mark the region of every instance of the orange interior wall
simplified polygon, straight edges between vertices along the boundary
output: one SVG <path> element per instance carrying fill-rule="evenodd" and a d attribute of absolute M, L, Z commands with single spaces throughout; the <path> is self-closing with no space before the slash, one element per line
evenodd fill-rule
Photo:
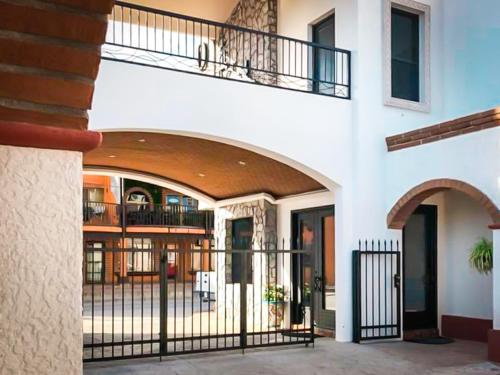
<path fill-rule="evenodd" d="M 334 216 L 329 216 L 324 219 L 323 237 L 324 235 L 324 275 L 326 284 L 331 285 L 335 285 L 335 261 L 334 232 L 335 234 Z"/>
<path fill-rule="evenodd" d="M 111 178 L 108 176 L 86 175 L 83 175 L 83 182 L 84 186 L 88 185 L 93 187 L 100 188 L 104 188 L 104 203 L 118 203 L 111 191 Z"/>

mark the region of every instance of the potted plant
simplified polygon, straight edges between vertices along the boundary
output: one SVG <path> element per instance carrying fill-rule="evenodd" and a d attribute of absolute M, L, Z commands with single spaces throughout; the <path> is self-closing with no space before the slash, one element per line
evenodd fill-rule
<path fill-rule="evenodd" d="M 469 257 L 469 262 L 472 268 L 476 270 L 482 274 L 488 274 L 491 272 L 493 265 L 493 243 L 485 238 L 481 238 L 472 248 Z"/>
<path fill-rule="evenodd" d="M 268 304 L 268 321 L 269 326 L 274 327 L 280 327 L 283 321 L 284 313 L 284 306 L 286 299 L 286 293 L 284 287 L 281 285 L 272 284 L 266 286 L 263 297 L 264 301 Z"/>

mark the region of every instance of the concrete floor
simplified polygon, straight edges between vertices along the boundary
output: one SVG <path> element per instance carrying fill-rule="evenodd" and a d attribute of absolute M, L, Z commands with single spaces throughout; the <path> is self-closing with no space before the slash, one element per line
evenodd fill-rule
<path fill-rule="evenodd" d="M 129 361 L 104 362 L 85 364 L 84 375 L 124 374 L 159 375 L 176 374 L 183 375 L 236 374 L 241 375 L 272 374 L 298 374 L 305 375 L 328 374 L 332 375 L 367 374 L 412 374 L 435 374 L 446 375 L 450 374 L 500 375 L 500 367 L 486 361 L 487 348 L 485 344 L 461 341 L 446 345 L 424 345 L 405 342 L 377 343 L 359 345 L 355 344 L 342 344 L 328 338 L 317 339 L 315 348 L 302 346 L 277 348 L 265 348 L 249 351 L 242 355 L 240 351 L 203 354 L 164 359 L 161 363 L 158 359 L 144 359 Z"/>

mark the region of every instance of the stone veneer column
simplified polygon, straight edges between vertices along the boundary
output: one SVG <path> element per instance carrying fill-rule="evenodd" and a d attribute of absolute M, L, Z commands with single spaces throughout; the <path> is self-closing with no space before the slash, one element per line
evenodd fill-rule
<path fill-rule="evenodd" d="M 82 286 L 82 152 L 40 149 L 0 145 L 0 357 L 0 371 L 2 375 L 27 374 L 82 374 L 82 314 L 81 310 Z"/>
<path fill-rule="evenodd" d="M 488 340 L 488 359 L 496 362 L 500 362 L 500 227 L 496 226 L 493 229 L 493 329 L 489 331 Z"/>

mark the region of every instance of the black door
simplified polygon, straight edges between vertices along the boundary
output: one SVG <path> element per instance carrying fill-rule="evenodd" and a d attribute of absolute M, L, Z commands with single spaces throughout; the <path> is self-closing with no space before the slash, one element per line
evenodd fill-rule
<path fill-rule="evenodd" d="M 297 248 L 311 251 L 314 255 L 313 259 L 304 259 L 303 266 L 307 269 L 311 268 L 314 275 L 314 285 L 308 285 L 310 278 L 306 275 L 303 279 L 306 285 L 302 285 L 305 297 L 309 294 L 314 300 L 314 317 L 315 325 L 319 327 L 334 330 L 335 326 L 335 258 L 334 235 L 335 231 L 334 212 L 334 206 L 307 210 L 294 212 L 292 218 L 294 245 Z M 306 298 L 304 303 L 311 303 Z M 298 284 L 295 280 L 293 284 Z"/>
<path fill-rule="evenodd" d="M 253 226 L 253 218 L 243 218 L 243 219 L 232 220 L 232 250 L 248 250 L 246 266 L 247 266 L 247 283 L 252 284 L 252 255 L 250 251 L 252 248 Z M 240 283 L 242 275 L 243 253 L 232 252 L 232 260 L 231 264 L 232 272 L 231 271 L 232 279 L 232 283 Z"/>
<path fill-rule="evenodd" d="M 334 52 L 328 49 L 320 48 L 314 48 L 314 52 L 313 56 L 314 60 L 314 77 L 313 88 L 314 92 L 317 92 L 331 95 L 334 94 L 333 90 L 333 86 L 330 82 L 334 82 L 335 62 Z M 335 19 L 333 15 L 313 26 L 313 42 L 329 47 L 334 48 L 335 46 Z"/>
<path fill-rule="evenodd" d="M 410 217 L 407 222 L 403 232 L 403 273 L 404 281 L 403 286 L 404 330 L 427 329 L 437 329 L 437 207 L 430 205 L 420 205 Z"/>

